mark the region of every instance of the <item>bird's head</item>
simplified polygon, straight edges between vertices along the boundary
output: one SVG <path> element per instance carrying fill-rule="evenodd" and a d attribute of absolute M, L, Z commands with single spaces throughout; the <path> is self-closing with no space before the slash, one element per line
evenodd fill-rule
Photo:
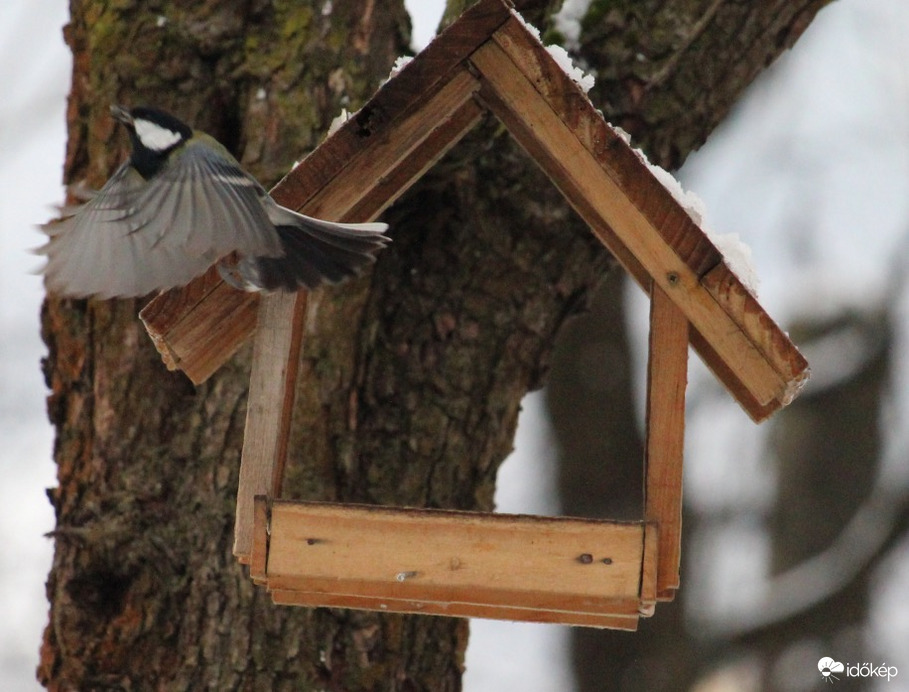
<path fill-rule="evenodd" d="M 132 146 L 132 163 L 143 176 L 147 178 L 156 173 L 166 160 L 169 154 L 192 137 L 193 133 L 191 128 L 173 115 L 155 108 L 142 106 L 131 109 L 117 105 L 111 105 L 111 116 L 126 127 Z"/>

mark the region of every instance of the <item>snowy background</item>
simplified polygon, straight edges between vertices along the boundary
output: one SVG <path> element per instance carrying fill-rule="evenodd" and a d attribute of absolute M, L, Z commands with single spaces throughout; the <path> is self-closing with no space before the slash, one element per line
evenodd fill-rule
<path fill-rule="evenodd" d="M 897 353 L 905 354 L 909 323 L 903 286 L 894 294 L 894 277 L 905 275 L 909 216 L 909 4 L 904 0 L 839 0 L 823 11 L 798 44 L 755 84 L 733 114 L 679 174 L 684 184 L 707 202 L 707 223 L 719 232 L 736 232 L 753 248 L 763 305 L 784 325 L 810 311 L 869 307 L 886 298 L 901 305 Z M 67 20 L 66 0 L 4 0 L 0 5 L 0 82 L 5 86 L 0 113 L 0 317 L 0 527 L 0 691 L 36 690 L 34 671 L 47 608 L 43 586 L 51 558 L 51 542 L 42 535 L 53 528 L 53 516 L 43 490 L 55 484 L 51 458 L 52 432 L 45 416 L 38 314 L 43 292 L 40 279 L 29 274 L 40 263 L 27 251 L 42 241 L 34 226 L 49 218 L 50 206 L 64 198 L 60 181 L 65 139 L 64 109 L 71 67 L 60 29 Z M 685 502 L 720 510 L 723 504 L 759 506 L 772 483 L 760 458 L 742 460 L 737 449 L 758 448 L 763 429 L 752 425 L 725 394 L 718 393 L 703 368 L 692 369 Z M 465 682 L 467 692 L 508 689 L 553 692 L 572 689 L 563 627 L 477 621 L 472 627 Z M 736 582 L 737 574 L 761 574 L 766 549 L 759 530 L 730 524 L 699 550 L 699 573 L 686 582 L 708 626 L 722 627 L 722 612 L 760 602 L 761 585 Z M 502 468 L 497 499 L 500 510 L 557 514 L 552 469 L 557 454 L 549 437 L 540 395 L 527 399 L 515 455 Z M 909 544 L 878 578 L 873 597 L 870 658 L 899 666 L 902 677 L 881 689 L 909 689 Z M 881 481 L 894 485 L 906 484 L 905 450 L 909 449 L 909 368 L 897 358 L 889 414 L 894 422 Z M 442 11 L 442 0 L 411 0 L 417 48 L 428 41 Z M 849 367 L 849 352 L 807 354 L 819 382 Z M 636 315 L 647 315 L 636 288 L 628 294 Z M 749 689 L 746 677 L 739 676 L 722 689 Z M 715 493 L 718 481 L 739 491 L 726 498 Z M 643 321 L 634 320 L 637 338 L 643 338 Z"/>

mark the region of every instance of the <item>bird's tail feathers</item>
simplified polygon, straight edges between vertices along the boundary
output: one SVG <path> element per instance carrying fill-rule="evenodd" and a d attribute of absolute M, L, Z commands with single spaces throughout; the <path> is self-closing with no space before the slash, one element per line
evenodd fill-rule
<path fill-rule="evenodd" d="M 388 225 L 378 222 L 355 224 L 329 222 L 299 214 L 279 207 L 280 211 L 273 220 L 285 254 L 281 257 L 246 257 L 235 267 L 246 288 L 265 290 L 296 290 L 300 288 L 312 289 L 324 283 L 337 283 L 358 274 L 364 267 L 375 261 L 375 254 L 391 241 L 385 234 Z"/>

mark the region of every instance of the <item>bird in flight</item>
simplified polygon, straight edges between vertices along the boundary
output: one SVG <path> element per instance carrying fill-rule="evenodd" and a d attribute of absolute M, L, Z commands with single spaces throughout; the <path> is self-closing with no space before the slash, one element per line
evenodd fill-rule
<path fill-rule="evenodd" d="M 131 154 L 99 192 L 82 192 L 82 204 L 62 209 L 62 218 L 41 226 L 49 241 L 36 251 L 48 258 L 43 271 L 48 292 L 68 297 L 132 297 L 184 285 L 216 263 L 223 279 L 238 288 L 255 291 L 312 289 L 324 283 L 336 283 L 357 274 L 389 241 L 384 223 L 336 223 L 309 217 L 279 205 L 218 141 L 205 133 L 195 130 L 171 114 L 155 108 L 111 106 L 112 116 L 125 127 L 131 141 Z"/>

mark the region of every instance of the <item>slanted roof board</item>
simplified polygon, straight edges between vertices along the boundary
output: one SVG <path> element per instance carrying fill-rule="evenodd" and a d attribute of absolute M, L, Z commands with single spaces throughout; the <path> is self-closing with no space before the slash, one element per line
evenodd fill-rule
<path fill-rule="evenodd" d="M 212 266 L 207 272 L 184 287 L 163 292 L 151 301 L 138 313 L 169 370 L 181 369 L 196 385 L 204 382 L 238 350 L 255 330 L 258 316 L 258 296 L 238 291 L 223 282 L 216 266 Z"/>
<path fill-rule="evenodd" d="M 511 58 L 528 79 L 621 189 L 623 194 L 652 222 L 653 227 L 699 279 L 786 383 L 793 383 L 796 388 L 807 371 L 807 362 L 726 265 L 721 254 L 677 202 L 667 203 L 668 192 L 654 176 L 645 174 L 645 166 L 635 152 L 621 141 L 576 85 L 572 82 L 517 18 L 512 18 L 493 33 L 493 39 Z"/>
<path fill-rule="evenodd" d="M 768 360 L 783 377 L 786 387 L 780 399 L 780 404 L 785 406 L 796 396 L 807 379 L 809 372 L 807 361 L 784 333 L 725 263 L 721 263 L 702 276 L 701 283 L 726 312 L 744 331 L 755 346 Z"/>
<path fill-rule="evenodd" d="M 571 100 L 564 97 L 548 98 L 539 92 L 525 71 L 527 61 L 549 63 L 557 72 L 539 81 L 554 93 L 579 91 L 518 20 L 510 21 L 470 57 L 489 88 L 481 88 L 481 95 L 595 231 L 609 226 L 613 233 L 601 238 L 607 245 L 618 238 L 620 245 L 609 246 L 620 260 L 630 254 L 683 311 L 695 328 L 707 334 L 714 348 L 724 361 L 734 364 L 734 375 L 760 406 L 778 406 L 787 384 L 739 326 L 704 289 L 691 265 L 702 268 L 704 255 L 720 256 L 679 205 L 632 153 L 637 169 L 636 177 L 630 177 L 634 169 L 630 164 L 624 176 L 625 187 L 621 187 L 579 137 L 592 132 L 586 122 L 595 120 L 603 123 L 598 142 L 612 139 L 611 152 L 629 149 L 593 110 L 588 100 Z M 524 42 L 517 63 L 502 50 L 498 37 L 507 33 L 511 47 Z M 651 184 L 643 211 L 634 202 L 637 180 L 643 185 Z M 568 116 L 555 110 L 568 101 L 574 110 Z M 684 256 L 666 240 L 668 236 L 684 249 Z M 673 230 L 667 234 L 657 232 L 660 224 Z M 584 127 L 570 128 L 567 122 L 584 122 Z M 752 416 L 762 410 L 748 409 Z M 674 231 L 684 227 L 684 234 Z"/>
<path fill-rule="evenodd" d="M 399 129 L 394 123 L 423 109 L 427 101 L 463 70 L 463 61 L 497 28 L 510 17 L 509 9 L 498 0 L 487 0 L 472 7 L 435 39 L 394 77 L 385 82 L 370 100 L 333 134 L 308 155 L 302 164 L 292 169 L 271 193 L 278 203 L 300 211 L 309 198 L 319 192 L 355 158 L 371 147 L 375 139 L 387 141 L 399 137 Z"/>
<path fill-rule="evenodd" d="M 381 129 L 370 137 L 369 144 L 346 152 L 343 164 L 329 181 L 313 189 L 298 187 L 295 196 L 296 208 L 309 215 L 332 220 L 360 220 L 374 217 L 392 203 L 430 166 L 449 150 L 479 119 L 483 109 L 472 99 L 480 84 L 465 68 L 450 72 L 450 78 L 424 97 L 419 107 L 401 110 L 393 128 L 393 134 Z M 411 176 L 402 182 L 395 171 L 402 167 Z M 388 177 L 400 182 L 395 188 L 385 182 Z M 452 115 L 456 116 L 457 127 L 451 127 Z M 315 166 L 299 166 L 308 172 Z"/>
<path fill-rule="evenodd" d="M 476 100 L 471 98 L 459 106 L 449 117 L 443 118 L 429 136 L 415 147 L 411 156 L 404 159 L 392 170 L 384 174 L 374 185 L 369 195 L 351 208 L 351 218 L 369 218 L 372 214 L 371 210 L 379 208 L 379 213 L 389 206 L 415 182 L 419 179 L 467 133 L 474 127 L 486 112 Z"/>
<path fill-rule="evenodd" d="M 492 34 L 492 39 L 507 55 L 551 109 L 604 170 L 623 196 L 639 209 L 652 227 L 698 277 L 722 262 L 723 256 L 658 180 L 647 171 L 640 158 L 594 108 L 587 96 L 568 76 L 536 38 L 530 34 L 523 22 L 513 16 Z"/>
<path fill-rule="evenodd" d="M 395 124 L 402 116 L 419 111 L 434 92 L 445 86 L 463 67 L 464 59 L 511 15 L 507 6 L 498 0 L 484 0 L 469 9 L 405 67 L 398 76 L 386 82 L 362 109 L 311 153 L 269 192 L 280 203 L 299 211 L 310 197 L 329 184 L 348 167 L 351 159 L 365 154 L 376 141 L 397 136 Z M 168 367 L 182 369 L 196 385 L 202 383 L 236 352 L 255 330 L 259 295 L 237 291 L 223 282 L 214 268 L 186 286 L 165 292 L 153 299 L 139 314 Z M 348 210 L 351 219 L 364 220 L 378 213 L 400 195 L 469 130 L 481 114 L 474 102 L 465 102 L 439 122 L 433 123 L 433 131 L 403 159 L 382 173 L 372 195 L 364 197 Z M 235 316 L 226 320 L 219 318 L 223 314 Z M 217 307 L 218 318 L 209 310 Z"/>

